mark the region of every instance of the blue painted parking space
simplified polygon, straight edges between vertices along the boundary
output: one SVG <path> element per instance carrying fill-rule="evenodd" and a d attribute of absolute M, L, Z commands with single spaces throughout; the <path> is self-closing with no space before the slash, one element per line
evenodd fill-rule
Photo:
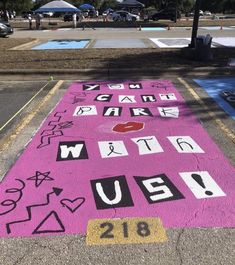
<path fill-rule="evenodd" d="M 214 79 L 194 79 L 194 81 L 204 89 L 217 103 L 227 114 L 231 116 L 231 118 L 235 120 L 235 78 L 218 78 Z"/>
<path fill-rule="evenodd" d="M 140 29 L 143 31 L 165 31 L 166 29 L 167 28 L 159 27 L 144 27 Z"/>
<path fill-rule="evenodd" d="M 88 45 L 90 40 L 86 39 L 76 40 L 71 40 L 65 39 L 63 40 L 52 40 L 42 44 L 36 46 L 31 49 L 34 50 L 46 50 L 63 49 L 80 49 L 84 48 Z"/>

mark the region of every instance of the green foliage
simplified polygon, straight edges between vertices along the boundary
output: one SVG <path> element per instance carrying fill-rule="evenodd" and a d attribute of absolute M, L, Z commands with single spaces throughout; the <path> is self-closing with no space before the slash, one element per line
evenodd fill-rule
<path fill-rule="evenodd" d="M 31 0 L 0 0 L 0 9 L 13 10 L 14 10 L 18 13 L 21 13 L 22 11 L 26 11 L 30 10 L 33 6 L 33 1 Z"/>
<path fill-rule="evenodd" d="M 34 0 L 36 1 L 30 0 L 0 0 L 0 9 L 4 9 L 15 10 L 19 13 L 23 11 L 31 10 L 31 8 L 36 9 L 45 4 L 53 0 Z M 146 8 L 151 7 L 156 9 L 160 9 L 165 7 L 170 4 L 171 5 L 175 5 L 176 1 L 179 9 L 183 12 L 187 12 L 194 9 L 195 0 L 140 0 L 138 1 L 144 3 Z M 235 13 L 235 0 L 202 0 L 201 3 L 201 10 L 208 10 L 215 13 L 222 12 L 226 12 Z M 82 4 L 87 3 L 91 4 L 97 9 L 104 10 L 107 8 L 115 8 L 117 1 L 115 0 L 64 0 L 78 7 Z"/>

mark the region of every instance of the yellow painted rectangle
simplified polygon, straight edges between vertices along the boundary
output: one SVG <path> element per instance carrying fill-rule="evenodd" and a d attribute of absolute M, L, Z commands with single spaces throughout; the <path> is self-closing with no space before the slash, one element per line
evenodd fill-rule
<path fill-rule="evenodd" d="M 87 234 L 86 241 L 87 245 L 95 245 L 118 244 L 127 244 L 148 243 L 163 242 L 167 240 L 166 232 L 161 222 L 160 218 L 154 218 L 150 217 L 148 218 L 132 218 L 110 219 L 99 219 L 89 220 L 87 228 Z"/>

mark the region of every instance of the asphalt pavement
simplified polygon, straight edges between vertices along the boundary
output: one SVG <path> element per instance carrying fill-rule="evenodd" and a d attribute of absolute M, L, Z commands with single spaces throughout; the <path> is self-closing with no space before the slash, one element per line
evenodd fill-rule
<path fill-rule="evenodd" d="M 57 29 L 45 30 L 39 30 L 17 29 L 16 27 L 14 34 L 9 37 L 18 38 L 28 38 L 51 39 L 81 39 L 79 38 L 86 39 L 136 39 L 140 38 L 142 39 L 158 37 L 159 38 L 168 37 L 175 38 L 179 38 L 183 37 L 190 38 L 192 33 L 191 28 L 185 27 L 176 28 L 172 27 L 169 31 L 168 28 L 163 28 L 166 30 L 148 31 L 140 30 L 140 27 L 132 28 L 94 28 L 86 27 L 84 31 L 82 28 L 71 29 L 73 28 L 68 28 L 56 30 Z M 213 26 L 208 28 L 203 28 L 198 30 L 198 34 L 201 35 L 211 34 L 214 37 L 234 37 L 235 28 L 229 27 L 231 28 L 221 30 L 217 26 L 218 30 L 213 30 Z"/>
<path fill-rule="evenodd" d="M 78 73 L 71 71 L 62 75 L 63 68 L 53 78 L 46 74 L 36 75 L 32 72 L 30 75 L 10 75 L 0 82 L 1 124 L 0 139 L 0 175 L 3 180 L 1 190 L 1 198 L 16 190 L 5 185 L 11 177 L 20 178 L 21 173 L 18 165 L 21 164 L 22 171 L 31 169 L 32 164 L 38 159 L 44 161 L 43 156 L 31 160 L 33 146 L 38 136 L 43 134 L 42 126 L 50 125 L 47 119 L 54 116 L 53 123 L 64 105 L 69 103 L 73 94 L 73 102 L 77 107 L 85 102 L 75 93 L 80 80 L 91 80 L 85 88 L 89 96 L 96 92 L 96 100 L 101 91 L 90 91 L 91 87 L 99 89 L 95 84 L 101 80 L 118 84 L 128 80 L 134 80 L 138 83 L 147 79 L 155 84 L 163 80 L 170 80 L 180 95 L 192 113 L 189 117 L 185 115 L 186 120 L 196 122 L 195 128 L 201 128 L 194 134 L 199 136 L 201 130 L 205 131 L 211 145 L 215 147 L 216 153 L 212 154 L 210 159 L 196 161 L 199 168 L 205 163 L 215 168 L 218 175 L 226 175 L 223 169 L 235 166 L 235 151 L 234 120 L 209 96 L 205 90 L 194 81 L 194 77 L 200 78 L 200 74 L 191 72 L 190 76 L 185 76 L 181 71 L 172 71 L 163 75 L 149 72 L 138 73 L 138 77 L 134 72 L 119 72 L 111 69 L 109 73 L 99 73 L 91 72 L 87 76 L 85 71 Z M 223 209 L 218 205 L 205 207 L 205 203 L 199 203 L 190 222 L 204 221 L 209 223 L 214 221 L 222 223 L 218 225 L 179 226 L 175 228 L 165 227 L 167 240 L 162 242 L 134 244 L 96 245 L 87 245 L 86 238 L 86 233 L 68 233 L 44 235 L 40 233 L 28 236 L 22 236 L 31 224 L 23 226 L 10 238 L 3 232 L 4 222 L 2 224 L 0 243 L 0 264 L 8 265 L 49 264 L 85 264 L 152 264 L 217 265 L 234 264 L 235 257 L 234 248 L 234 211 Z M 134 30 L 120 32 L 108 31 L 101 35 L 99 30 L 88 29 L 83 32 L 79 30 L 62 32 L 45 32 L 15 31 L 15 37 L 62 38 L 77 38 L 74 32 L 85 38 L 116 38 L 141 38 L 155 36 L 167 36 L 161 34 L 189 37 L 190 32 L 186 30 L 181 32 L 176 31 L 156 32 L 151 33 Z M 45 190 L 40 179 L 35 188 L 33 185 L 29 194 L 36 204 L 45 204 L 45 198 L 41 197 L 40 202 L 33 196 Z M 205 68 L 201 74 L 201 78 L 218 79 L 218 85 L 222 77 L 226 78 L 226 73 L 220 68 L 220 76 L 212 75 L 208 76 Z M 190 203 L 181 209 L 176 206 L 175 211 L 168 212 L 173 216 L 170 221 L 177 219 L 180 213 L 192 207 Z M 27 197 L 15 207 L 23 220 L 27 218 L 26 211 L 21 212 L 22 206 L 27 205 Z M 92 116 L 86 116 L 86 120 L 78 120 L 77 129 L 86 128 Z M 10 209 L 12 200 L 1 200 L 1 210 Z M 225 187 L 233 187 L 234 183 L 225 180 Z M 20 218 L 13 211 L 10 215 L 13 220 Z M 157 212 L 149 211 L 148 216 L 157 216 Z M 223 31 L 223 35 L 232 36 L 231 31 Z M 53 213 L 57 221 L 59 217 L 58 211 Z M 100 171 L 97 163 L 93 173 Z M 41 224 L 34 231 L 43 230 Z M 68 92 L 72 83 L 75 90 Z M 67 134 L 68 139 L 73 139 L 73 134 Z M 168 129 L 174 136 L 174 127 Z M 127 213 L 134 216 L 136 212 L 130 213 L 127 206 Z M 127 92 L 128 96 L 139 92 Z M 100 101 L 93 104 L 100 110 L 98 106 Z M 143 211 L 150 208 L 144 204 L 140 207 L 147 207 Z M 214 165 L 217 158 L 220 165 Z M 90 212 L 96 212 L 94 205 Z M 89 150 L 91 146 L 89 142 L 87 147 L 90 156 Z M 95 117 L 93 123 L 100 122 Z M 141 198 L 132 193 L 133 198 Z M 111 90 L 115 97 L 118 93 Z M 104 135 L 107 138 L 107 131 L 103 131 Z M 232 208 L 231 204 L 227 204 L 228 209 Z M 76 225 L 71 216 L 71 223 Z M 78 135 L 82 137 L 83 129 Z M 203 139 L 201 145 L 208 140 Z M 190 129 L 184 124 L 185 130 Z M 140 164 L 135 167 L 141 169 Z M 101 177 L 108 177 L 104 173 Z M 135 88 L 138 85 L 132 82 Z M 42 166 L 45 172 L 47 167 Z M 10 192 L 6 193 L 7 186 Z M 62 105 L 57 104 L 63 100 Z M 49 151 L 44 154 L 46 158 Z M 5 217 L 0 214 L 3 221 Z M 95 140 L 96 134 L 91 139 Z M 220 31 L 215 34 L 221 35 Z M 48 179 L 49 175 L 43 176 Z M 40 76 L 40 80 L 35 80 Z M 127 140 L 127 135 L 123 139 Z M 8 173 L 9 169 L 14 169 Z M 169 211 L 166 206 L 165 211 Z M 62 229 L 62 224 L 58 223 Z M 216 219 L 217 214 L 220 218 Z M 127 227 L 123 225 L 123 229 Z"/>
<path fill-rule="evenodd" d="M 166 229 L 168 239 L 166 242 L 149 244 L 109 245 L 87 246 L 85 240 L 85 236 L 73 235 L 37 237 L 29 238 L 25 237 L 9 238 L 1 238 L 0 242 L 1 246 L 1 264 L 49 264 L 92 264 L 196 264 L 233 264 L 234 260 L 234 229 L 211 227 L 213 228 L 190 228 Z M 5 140 L 1 142 L 1 171 L 2 177 L 8 168 L 12 167 L 43 121 L 65 93 L 72 81 L 65 81 L 63 85 L 45 100 L 50 90 L 57 82 L 52 81 L 47 86 L 41 95 L 37 95 L 21 113 L 15 117 L 15 122 L 12 122 L 7 125 Z M 199 119 L 204 128 L 224 153 L 233 165 L 235 165 L 235 156 L 234 143 L 231 138 L 225 133 L 205 111 L 202 111 L 203 106 L 193 97 L 188 88 L 184 86 L 177 77 L 169 79 L 174 83 Z M 47 83 L 46 79 L 44 82 L 13 82 L 9 81 L 0 84 L 7 90 L 15 92 L 15 97 L 21 96 L 19 102 L 11 112 L 11 116 L 14 113 L 29 100 L 29 92 L 22 95 L 23 83 L 28 91 L 32 91 L 34 94 Z M 231 131 L 234 127 L 234 121 L 228 118 L 221 109 L 216 106 L 213 110 L 215 117 L 220 119 L 224 125 Z M 194 89 L 201 99 L 208 100 L 206 93 L 196 85 L 191 79 L 186 80 L 182 79 Z M 24 123 L 29 114 L 33 115 L 28 122 Z M 7 108 L 8 102 L 3 103 L 3 110 Z M 6 120 L 10 114 L 3 111 Z M 38 109 L 39 105 L 43 100 L 44 104 Z"/>

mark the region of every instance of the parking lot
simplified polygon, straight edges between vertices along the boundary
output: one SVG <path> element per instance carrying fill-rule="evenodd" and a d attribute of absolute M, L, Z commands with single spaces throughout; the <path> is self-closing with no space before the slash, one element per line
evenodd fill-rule
<path fill-rule="evenodd" d="M 1 264 L 49 264 L 81 264 L 196 264 L 233 264 L 234 213 L 234 167 L 235 163 L 234 132 L 234 75 L 227 76 L 234 71 L 223 64 L 201 65 L 184 72 L 188 62 L 181 68 L 166 67 L 162 72 L 136 64 L 128 70 L 115 68 L 105 60 L 106 68 L 102 69 L 72 69 L 55 68 L 53 74 L 44 64 L 44 69 L 35 67 L 22 69 L 1 70 L 0 94 L 1 110 L 0 130 L 1 174 L 0 212 L 1 218 Z M 136 47 L 147 50 L 156 47 L 149 38 L 166 39 L 160 43 L 167 44 L 171 38 L 190 39 L 190 32 L 185 29 L 175 29 L 151 32 L 134 29 L 111 30 L 109 29 L 89 29 L 84 30 L 30 31 L 15 30 L 14 38 L 39 38 L 42 43 L 55 39 L 87 39 L 101 41 L 90 43 L 101 52 L 109 45 L 121 52 L 125 43 L 135 47 L 139 42 L 147 47 Z M 209 33 L 215 38 L 232 38 L 234 30 L 222 30 L 201 29 L 200 32 Z M 40 56 L 44 51 L 32 51 Z M 26 54 L 30 46 L 22 50 Z M 19 48 L 12 52 L 22 52 Z M 60 62 L 55 59 L 53 65 Z M 72 63 L 67 57 L 67 64 Z M 137 60 L 134 54 L 132 60 Z M 174 45 L 180 44 L 175 40 Z"/>

